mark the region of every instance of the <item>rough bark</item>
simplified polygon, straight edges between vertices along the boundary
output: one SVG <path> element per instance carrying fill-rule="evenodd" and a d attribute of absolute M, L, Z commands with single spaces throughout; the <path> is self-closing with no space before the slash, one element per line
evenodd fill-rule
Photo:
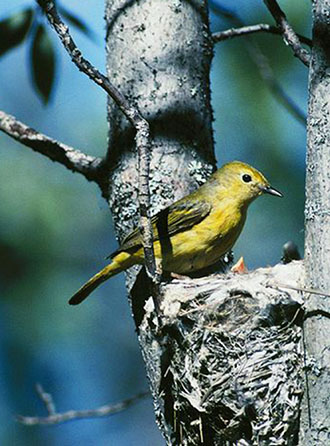
<path fill-rule="evenodd" d="M 120 89 L 123 94 L 138 105 L 139 109 L 150 124 L 152 137 L 152 151 L 150 185 L 153 212 L 186 194 L 208 177 L 215 165 L 211 124 L 212 118 L 209 89 L 209 73 L 212 54 L 212 44 L 208 27 L 208 17 L 204 0 L 194 0 L 187 2 L 176 2 L 164 0 L 144 0 L 138 1 L 116 0 L 107 0 L 106 5 L 107 39 L 107 71 L 109 76 Z M 118 235 L 120 239 L 136 222 L 137 172 L 136 154 L 134 148 L 134 133 L 131 126 L 113 102 L 109 100 L 108 115 L 110 124 L 108 161 L 111 169 L 109 192 L 109 200 Z"/>
<path fill-rule="evenodd" d="M 306 193 L 306 207 L 305 211 L 306 227 L 305 250 L 306 278 L 306 285 L 328 293 L 330 289 L 330 113 L 330 6 L 330 0 L 318 0 L 313 2 L 313 47 L 309 81 L 309 106 L 307 160 Z M 304 325 L 304 339 L 306 351 L 307 378 L 302 420 L 301 441 L 303 445 L 330 445 L 330 351 L 329 344 L 330 322 L 330 304 L 329 297 L 309 294 L 306 300 L 307 319 Z"/>
<path fill-rule="evenodd" d="M 297 293 L 285 290 L 275 290 L 266 286 L 269 279 L 284 281 L 290 285 L 297 285 L 302 266 L 293 264 L 280 267 L 274 272 L 269 269 L 238 277 L 232 275 L 172 283 L 164 287 L 162 327 L 155 315 L 153 302 L 148 297 L 148 289 L 143 271 L 139 274 L 132 290 L 132 308 L 154 400 L 156 418 L 167 443 L 171 445 L 229 445 L 234 444 L 295 445 L 299 403 L 301 395 L 300 312 Z M 107 74 L 127 98 L 137 104 L 144 117 L 149 121 L 152 135 L 150 186 L 153 212 L 186 194 L 204 181 L 214 168 L 209 81 L 209 72 L 212 53 L 212 43 L 209 32 L 206 2 L 201 0 L 180 1 L 156 0 L 106 0 L 107 42 Z M 107 162 L 110 172 L 108 198 L 119 240 L 137 221 L 137 165 L 133 130 L 116 105 L 109 101 L 108 112 L 110 126 Z"/>
<path fill-rule="evenodd" d="M 207 10 L 204 1 L 177 2 L 162 0 L 127 1 L 123 0 L 107 0 L 106 7 L 107 37 L 106 42 L 108 75 L 128 99 L 136 104 L 150 125 L 152 137 L 150 180 L 150 188 L 153 213 L 189 192 L 204 181 L 215 168 L 211 122 L 212 118 L 210 103 L 209 76 L 212 53 L 212 43 L 209 31 Z M 137 157 L 135 149 L 133 129 L 113 102 L 108 103 L 109 131 L 109 147 L 107 160 L 110 171 L 109 192 L 108 196 L 118 238 L 122 238 L 137 221 Z M 134 318 L 137 324 L 142 320 L 141 308 L 148 295 L 146 283 L 142 274 L 142 279 L 137 282 L 133 307 Z M 152 363 L 146 361 L 147 373 L 152 384 L 155 374 Z M 160 408 L 162 404 L 156 389 L 154 395 L 156 408 Z M 130 289 L 135 277 L 134 272 L 130 271 L 128 281 Z M 142 352 L 145 347 L 141 341 Z"/>
<path fill-rule="evenodd" d="M 190 192 L 204 181 L 215 168 L 212 128 L 212 114 L 210 102 L 209 76 L 213 45 L 208 26 L 208 13 L 205 1 L 174 2 L 170 0 L 143 0 L 139 1 L 107 0 L 106 5 L 106 18 L 107 34 L 106 43 L 108 76 L 126 97 L 137 106 L 150 125 L 152 137 L 150 179 L 152 213 Z M 110 171 L 108 200 L 114 219 L 116 232 L 119 240 L 137 223 L 137 158 L 132 127 L 111 99 L 108 103 L 109 143 L 107 161 Z M 143 303 L 148 297 L 148 285 L 142 273 L 134 288 L 133 313 L 137 326 L 141 322 Z M 160 419 L 163 402 L 154 384 L 159 372 L 145 356 L 147 373 L 153 389 L 156 411 Z M 130 290 L 136 276 L 136 269 L 132 268 L 128 276 L 128 286 Z M 146 347 L 140 337 L 142 353 Z"/>
<path fill-rule="evenodd" d="M 330 329 L 329 291 L 330 287 L 330 124 L 329 120 L 330 24 L 330 0 L 313 0 L 314 32 L 309 85 L 310 98 L 309 103 L 306 198 L 306 247 L 305 278 L 302 261 L 242 274 L 215 275 L 196 279 L 182 279 L 164 285 L 161 303 L 161 319 L 156 317 L 153 300 L 149 296 L 147 278 L 140 273 L 131 291 L 134 296 L 132 307 L 154 400 L 156 417 L 168 445 L 299 445 L 328 445 L 330 441 L 330 358 L 328 340 Z M 170 0 L 106 0 L 107 40 L 107 73 L 119 90 L 114 94 L 108 92 L 117 103 L 109 102 L 109 148 L 106 161 L 96 160 L 36 132 L 3 113 L 2 130 L 26 145 L 84 175 L 88 179 L 100 182 L 96 173 L 102 168 L 102 176 L 110 175 L 100 186 L 112 210 L 119 240 L 137 221 L 138 165 L 132 118 L 116 95 L 123 94 L 130 104 L 135 103 L 150 124 L 152 135 L 150 184 L 153 212 L 189 192 L 204 181 L 215 167 L 211 124 L 212 116 L 210 104 L 209 73 L 212 51 L 206 4 L 203 0 L 176 1 Z M 302 417 L 299 421 L 303 389 L 301 341 L 303 316 L 306 382 Z M 305 302 L 306 314 L 302 310 L 301 284 L 304 279 L 306 286 L 304 293 L 312 291 Z M 279 23 L 284 34 L 292 31 L 284 21 L 285 17 L 279 9 Z M 295 51 L 301 49 L 294 33 L 293 40 L 286 34 L 288 41 Z M 63 28 L 63 41 L 73 49 L 68 30 Z M 305 52 L 300 53 L 306 64 L 310 61 Z M 88 76 L 96 70 L 87 63 Z M 51 2 L 38 0 L 42 4 L 52 7 Z M 264 0 L 271 6 L 277 2 Z M 49 146 L 58 151 L 55 155 Z"/>

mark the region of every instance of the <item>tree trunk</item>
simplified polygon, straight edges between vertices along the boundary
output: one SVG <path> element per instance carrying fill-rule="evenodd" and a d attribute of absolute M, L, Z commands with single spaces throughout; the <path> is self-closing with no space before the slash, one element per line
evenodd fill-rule
<path fill-rule="evenodd" d="M 194 0 L 187 2 L 168 0 L 144 0 L 138 1 L 116 0 L 106 0 L 106 21 L 107 31 L 106 44 L 108 76 L 124 95 L 136 104 L 150 125 L 152 140 L 151 167 L 150 172 L 151 212 L 155 213 L 167 205 L 187 194 L 204 182 L 215 169 L 215 161 L 213 143 L 209 77 L 213 48 L 210 36 L 206 1 Z M 119 241 L 138 222 L 137 203 L 137 155 L 135 149 L 133 129 L 111 99 L 108 104 L 109 137 L 108 162 L 110 173 L 108 199 Z M 159 362 L 163 349 L 156 349 L 155 359 L 139 335 L 141 348 L 154 398 L 156 414 L 164 435 L 168 439 L 159 382 L 162 370 Z M 131 301 L 134 318 L 138 329 L 144 316 L 144 303 L 149 295 L 146 277 L 140 274 L 133 290 L 134 297 Z M 131 290 L 139 267 L 128 270 L 128 289 Z"/>
<path fill-rule="evenodd" d="M 233 274 L 176 282 L 165 286 L 162 304 L 162 327 L 158 325 L 147 290 L 146 279 L 140 272 L 134 285 L 136 274 L 130 272 L 129 287 L 132 297 L 132 308 L 154 400 L 156 418 L 168 445 L 296 445 L 297 440 L 302 374 L 300 341 L 301 335 L 301 311 L 298 293 L 277 287 L 279 283 L 299 286 L 302 274 L 302 263 L 260 270 L 239 277 Z M 212 51 L 206 2 L 202 0 L 179 1 L 167 0 L 106 0 L 107 37 L 107 73 L 125 95 L 136 103 L 152 128 L 152 152 L 150 185 L 153 213 L 189 192 L 204 181 L 215 167 L 211 124 L 212 114 L 210 105 L 209 74 Z M 113 103 L 108 101 L 109 141 L 108 162 L 110 173 L 108 199 L 114 218 L 119 241 L 137 221 L 137 167 L 133 130 Z"/>
<path fill-rule="evenodd" d="M 330 0 L 313 0 L 313 46 L 309 80 L 309 106 L 307 160 L 305 225 L 306 229 L 305 248 L 306 286 L 329 293 L 330 287 L 330 76 Z M 330 322 L 330 301 L 328 296 L 315 295 L 306 295 L 307 320 L 304 325 L 304 338 L 307 365 L 305 394 L 302 419 L 301 439 L 303 445 L 330 445 L 330 351 L 329 344 Z"/>
<path fill-rule="evenodd" d="M 151 174 L 150 183 L 152 211 L 155 212 L 190 192 L 204 181 L 215 168 L 211 122 L 212 118 L 210 103 L 209 78 L 212 48 L 208 25 L 208 15 L 204 0 L 195 0 L 186 2 L 167 0 L 144 0 L 138 1 L 116 0 L 106 0 L 107 38 L 106 42 L 107 56 L 107 73 L 114 83 L 130 100 L 137 104 L 144 117 L 149 121 L 152 137 Z M 111 170 L 109 192 L 109 202 L 114 217 L 117 233 L 120 239 L 137 221 L 137 166 L 133 130 L 113 101 L 109 101 L 108 110 L 109 126 L 109 144 L 108 159 Z"/>

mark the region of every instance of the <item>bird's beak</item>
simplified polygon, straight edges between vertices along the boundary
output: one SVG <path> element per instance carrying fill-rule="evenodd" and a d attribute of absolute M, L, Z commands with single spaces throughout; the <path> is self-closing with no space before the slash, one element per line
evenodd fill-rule
<path fill-rule="evenodd" d="M 269 185 L 265 186 L 261 186 L 261 190 L 265 193 L 271 194 L 272 195 L 280 197 L 283 197 L 283 194 L 279 191 Z"/>

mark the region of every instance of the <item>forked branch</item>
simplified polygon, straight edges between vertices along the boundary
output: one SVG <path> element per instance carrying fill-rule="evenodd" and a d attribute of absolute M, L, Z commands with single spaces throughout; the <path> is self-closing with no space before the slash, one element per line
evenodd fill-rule
<path fill-rule="evenodd" d="M 47 411 L 48 415 L 43 417 L 33 416 L 24 416 L 18 415 L 17 420 L 23 424 L 31 426 L 34 425 L 52 425 L 80 419 L 106 417 L 115 414 L 124 410 L 136 402 L 150 395 L 150 392 L 142 392 L 130 398 L 123 400 L 119 403 L 104 405 L 96 409 L 82 410 L 70 410 L 66 412 L 58 413 L 56 410 L 52 395 L 44 391 L 41 385 L 37 383 L 36 387 L 36 391 L 40 399 L 43 403 Z"/>
<path fill-rule="evenodd" d="M 225 30 L 213 33 L 212 38 L 215 43 L 233 38 L 252 34 L 261 33 L 267 33 L 277 35 L 282 35 L 283 31 L 278 27 L 267 24 L 261 23 L 260 24 L 243 26 L 238 28 L 232 28 Z M 301 35 L 297 34 L 298 37 L 301 43 L 303 43 L 311 47 L 312 43 L 311 39 Z"/>
<path fill-rule="evenodd" d="M 262 78 L 276 98 L 302 125 L 306 126 L 306 115 L 281 86 L 276 77 L 267 58 L 256 43 L 249 39 L 245 41 L 250 57 L 256 65 Z M 257 33 L 263 31 L 282 35 L 282 31 L 277 27 L 271 27 L 270 25 L 264 24 L 246 26 L 237 14 L 231 10 L 222 8 L 219 4 L 212 4 L 214 11 L 230 21 L 236 26 L 234 28 L 214 33 L 212 36 L 214 43 L 217 43 L 237 36 L 245 36 L 253 33 Z M 298 35 L 301 42 L 309 46 L 312 46 L 312 41 L 304 36 Z"/>
<path fill-rule="evenodd" d="M 290 46 L 293 51 L 295 56 L 301 60 L 309 68 L 310 56 L 308 51 L 302 47 L 301 43 L 298 36 L 295 32 L 292 27 L 289 23 L 284 13 L 279 6 L 276 0 L 263 0 L 275 20 L 281 32 L 285 42 Z"/>

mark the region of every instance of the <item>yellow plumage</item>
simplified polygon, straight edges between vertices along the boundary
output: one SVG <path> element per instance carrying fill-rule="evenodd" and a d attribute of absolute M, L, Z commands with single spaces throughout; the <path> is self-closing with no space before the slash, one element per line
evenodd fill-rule
<path fill-rule="evenodd" d="M 214 173 L 207 182 L 194 192 L 171 205 L 152 218 L 154 241 L 154 249 L 156 261 L 160 262 L 164 271 L 182 274 L 188 274 L 215 264 L 219 258 L 231 249 L 240 234 L 245 222 L 247 210 L 250 203 L 261 194 L 266 193 L 278 196 L 282 196 L 280 192 L 270 186 L 268 182 L 262 174 L 252 167 L 242 162 L 234 161 L 223 166 Z M 126 237 L 121 246 L 112 256 L 113 261 L 83 285 L 68 302 L 73 305 L 79 304 L 97 287 L 104 281 L 135 264 L 144 264 L 144 255 L 140 233 L 136 228 Z"/>

